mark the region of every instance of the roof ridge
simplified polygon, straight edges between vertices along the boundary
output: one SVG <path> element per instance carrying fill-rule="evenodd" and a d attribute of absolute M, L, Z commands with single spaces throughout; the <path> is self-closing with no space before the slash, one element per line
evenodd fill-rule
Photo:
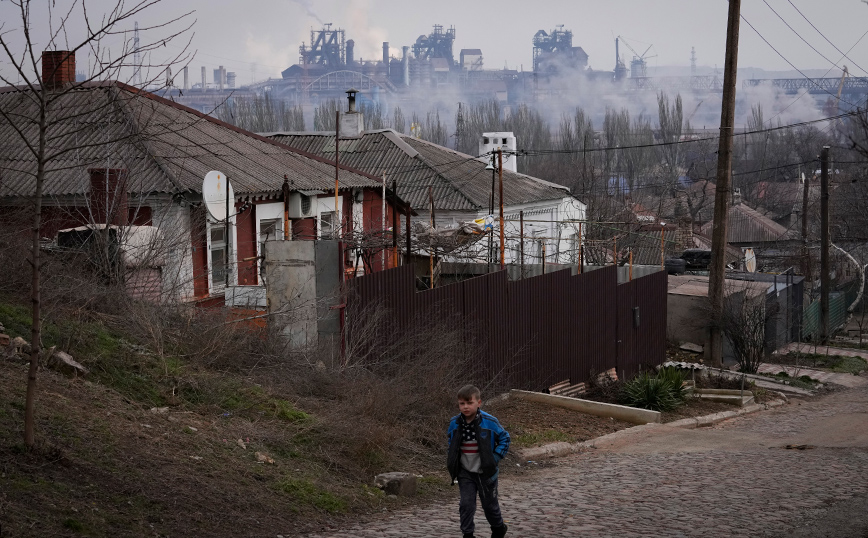
<path fill-rule="evenodd" d="M 117 85 L 127 91 L 138 94 L 162 104 L 193 115 L 240 134 L 282 149 L 288 150 L 293 153 L 315 161 L 334 166 L 336 162 L 276 141 L 259 134 L 251 132 L 218 119 L 155 94 L 134 87 L 119 81 L 113 81 Z M 339 163 L 339 168 L 365 177 L 378 182 L 383 182 L 381 178 Z"/>

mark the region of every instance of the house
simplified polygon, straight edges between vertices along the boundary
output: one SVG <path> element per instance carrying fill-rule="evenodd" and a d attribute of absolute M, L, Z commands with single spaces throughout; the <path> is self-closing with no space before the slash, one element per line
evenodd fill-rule
<path fill-rule="evenodd" d="M 230 125 L 166 99 L 116 81 L 75 84 L 74 56 L 62 50 L 44 53 L 44 67 L 59 57 L 71 63 L 67 79 L 54 79 L 48 91 L 53 103 L 49 117 L 50 150 L 57 156 L 49 163 L 44 185 L 41 235 L 51 241 L 59 230 L 84 227 L 159 238 L 162 246 L 158 278 L 150 278 L 160 289 L 148 294 L 164 301 L 194 301 L 204 304 L 224 304 L 227 282 L 230 288 L 248 287 L 257 291 L 253 306 L 262 308 L 264 299 L 259 266 L 265 239 L 303 240 L 350 237 L 344 264 L 351 266 L 360 247 L 351 243 L 357 230 L 380 230 L 384 239 L 376 247 L 385 248 L 385 231 L 406 207 L 377 177 L 345 167 L 336 168 L 335 163 Z M 0 119 L 0 207 L 26 206 L 34 192 L 36 162 L 16 130 L 21 127 Z M 213 220 L 202 203 L 202 179 L 212 169 L 224 173 L 235 190 L 228 237 L 223 223 Z M 33 101 L 27 98 L 28 88 L 0 87 L 0 108 L 19 117 L 36 118 Z M 368 270 L 379 270 L 392 265 L 390 256 L 369 263 Z M 157 232 L 146 235 L 140 227 L 153 227 Z M 228 250 L 230 262 L 227 267 L 223 257 Z M 250 294 L 243 294 L 245 303 L 250 304 Z"/>
<path fill-rule="evenodd" d="M 798 254 L 801 243 L 799 227 L 795 226 L 785 227 L 742 202 L 737 198 L 729 208 L 727 222 L 727 242 L 729 246 L 744 249 L 752 248 L 756 256 L 758 271 L 783 270 L 798 263 Z M 712 236 L 713 222 L 709 221 L 700 227 L 700 233 L 708 237 Z"/>
<path fill-rule="evenodd" d="M 496 169 L 492 169 L 488 156 L 479 158 L 387 129 L 362 132 L 360 128 L 351 132 L 342 132 L 338 145 L 340 162 L 353 169 L 385 179 L 387 185 L 394 185 L 397 196 L 411 205 L 416 214 L 412 222 L 427 226 L 432 220 L 437 229 L 446 228 L 456 229 L 466 222 L 488 218 L 488 224 L 493 224 L 494 245 L 499 245 L 499 177 Z M 508 170 L 504 164 L 503 177 L 504 230 L 506 263 L 520 263 L 522 234 L 521 217 L 524 223 L 524 254 L 526 263 L 541 263 L 544 253 L 547 264 L 575 261 L 581 236 L 580 224 L 586 217 L 586 205 L 572 196 L 568 188 L 536 178 Z M 265 133 L 271 140 L 329 160 L 335 160 L 335 134 L 326 132 Z M 499 253 L 489 251 L 487 241 L 480 241 L 463 250 L 444 257 L 445 261 L 499 261 Z M 353 114 L 352 108 L 345 116 Z M 517 157 L 504 155 L 505 159 Z"/>

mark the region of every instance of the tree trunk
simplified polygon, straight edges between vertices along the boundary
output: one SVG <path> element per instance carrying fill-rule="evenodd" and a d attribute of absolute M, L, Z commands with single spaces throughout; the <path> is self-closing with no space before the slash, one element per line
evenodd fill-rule
<path fill-rule="evenodd" d="M 32 275 L 31 288 L 32 318 L 31 345 L 31 354 L 27 377 L 27 385 L 25 405 L 24 436 L 25 445 L 32 448 L 35 444 L 35 401 L 37 386 L 37 374 L 41 352 L 41 318 L 40 239 L 42 198 L 45 172 L 45 153 L 47 133 L 46 110 L 47 105 L 43 88 L 42 90 L 39 123 L 39 135 L 37 163 L 36 186 L 33 205 L 33 220 L 31 252 Z"/>

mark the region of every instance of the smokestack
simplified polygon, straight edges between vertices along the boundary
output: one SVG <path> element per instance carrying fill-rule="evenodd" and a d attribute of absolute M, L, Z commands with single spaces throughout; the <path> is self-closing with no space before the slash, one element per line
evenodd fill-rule
<path fill-rule="evenodd" d="M 383 49 L 382 55 L 383 57 L 383 63 L 385 70 L 386 75 L 389 76 L 389 43 L 384 41 L 382 45 Z"/>
<path fill-rule="evenodd" d="M 121 226 L 128 224 L 129 209 L 128 204 L 127 181 L 128 174 L 126 169 L 96 168 L 88 169 L 90 177 L 90 192 L 87 198 L 94 224 L 109 224 Z"/>
<path fill-rule="evenodd" d="M 202 66 L 201 71 L 201 79 L 202 91 L 205 92 L 207 87 L 206 82 L 206 67 Z"/>
<path fill-rule="evenodd" d="M 223 65 L 219 66 L 219 80 L 218 87 L 221 92 L 224 90 L 225 75 L 225 71 Z"/>
<path fill-rule="evenodd" d="M 346 41 L 346 62 L 347 66 L 352 66 L 354 63 L 354 42 L 353 38 Z"/>
<path fill-rule="evenodd" d="M 620 61 L 619 50 L 619 38 L 616 37 L 615 41 L 616 49 L 616 63 L 615 65 L 617 70 Z"/>
<path fill-rule="evenodd" d="M 409 46 L 402 46 L 403 55 L 402 59 L 403 77 L 403 85 L 408 88 L 410 84 L 409 67 Z"/>
<path fill-rule="evenodd" d="M 44 51 L 42 55 L 42 82 L 45 87 L 50 90 L 58 89 L 68 84 L 75 82 L 75 56 L 74 52 L 68 51 Z"/>
<path fill-rule="evenodd" d="M 173 85 L 172 72 L 171 67 L 167 67 L 166 70 L 166 87 L 170 89 Z"/>
<path fill-rule="evenodd" d="M 186 90 L 185 91 L 189 89 L 189 81 L 188 66 L 185 66 L 183 70 L 183 90 Z"/>

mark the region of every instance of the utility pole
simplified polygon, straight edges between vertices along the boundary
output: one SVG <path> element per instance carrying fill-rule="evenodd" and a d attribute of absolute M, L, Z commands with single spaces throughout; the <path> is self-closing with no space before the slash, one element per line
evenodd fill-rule
<path fill-rule="evenodd" d="M 737 66 L 737 59 L 741 0 L 729 0 L 726 48 L 719 147 L 712 235 L 712 250 L 708 292 L 712 316 L 710 329 L 709 352 L 712 367 L 720 367 L 722 363 L 722 333 L 720 325 L 724 303 L 725 257 L 727 238 L 727 222 L 731 185 L 731 174 Z"/>
<path fill-rule="evenodd" d="M 820 279 L 821 293 L 820 297 L 821 305 L 821 344 L 827 344 L 829 336 L 829 288 L 830 284 L 829 251 L 830 244 L 829 223 L 829 146 L 824 146 L 820 154 L 821 174 L 821 255 Z"/>
<path fill-rule="evenodd" d="M 802 206 L 801 236 L 802 240 L 801 265 L 801 274 L 810 282 L 810 263 L 808 245 L 808 209 L 810 173 L 806 174 L 805 173 Z"/>
<path fill-rule="evenodd" d="M 500 268 L 502 271 L 505 267 L 505 248 L 504 225 L 504 215 L 503 180 L 503 165 L 503 154 L 502 150 L 498 150 L 498 165 L 499 187 L 499 199 L 500 203 L 499 212 L 500 242 Z"/>

